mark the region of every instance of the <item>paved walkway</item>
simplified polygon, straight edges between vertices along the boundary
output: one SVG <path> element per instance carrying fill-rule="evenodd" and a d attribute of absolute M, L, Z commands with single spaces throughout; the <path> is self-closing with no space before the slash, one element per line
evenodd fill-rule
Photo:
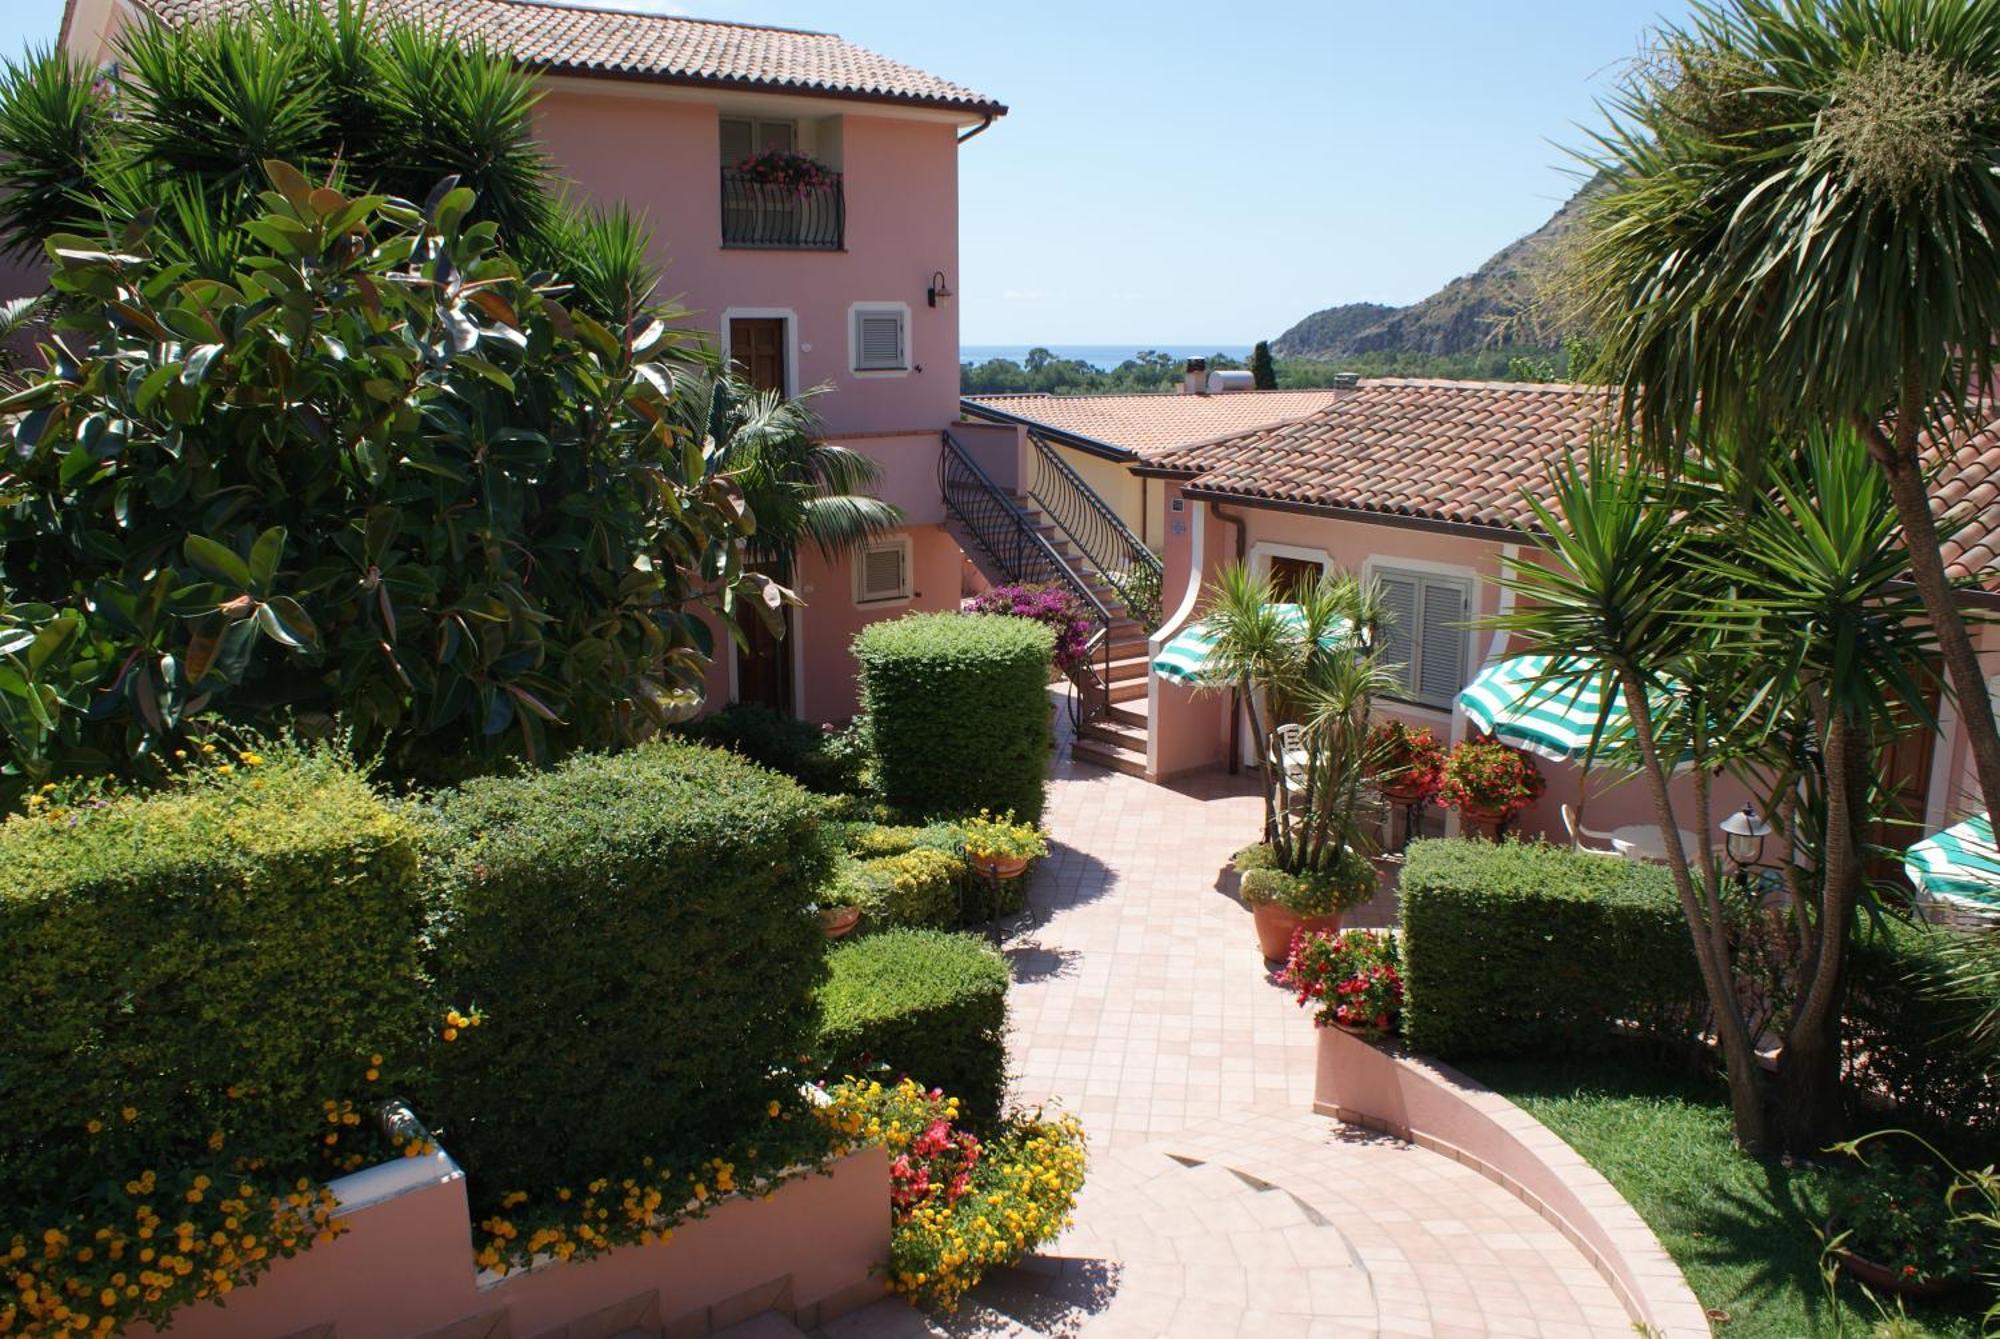
<path fill-rule="evenodd" d="M 1056 847 L 1033 884 L 1035 921 L 1006 943 L 1017 979 L 1011 998 L 1016 1097 L 1029 1103 L 1055 1097 L 1085 1120 L 1094 1160 L 1073 1230 L 1023 1270 L 985 1290 L 968 1327 L 1013 1324 L 1013 1333 L 1080 1332 L 1094 1339 L 1117 1336 L 1464 1335 L 1630 1335 L 1632 1326 L 1610 1289 L 1561 1234 L 1504 1190 L 1452 1160 L 1312 1115 L 1313 1031 L 1287 991 L 1269 980 L 1226 865 L 1230 853 L 1257 835 L 1262 807 L 1245 780 L 1217 774 L 1167 788 L 1070 762 L 1065 746 L 1056 760 L 1048 821 Z M 1355 919 L 1380 923 L 1394 912 L 1392 896 Z"/>

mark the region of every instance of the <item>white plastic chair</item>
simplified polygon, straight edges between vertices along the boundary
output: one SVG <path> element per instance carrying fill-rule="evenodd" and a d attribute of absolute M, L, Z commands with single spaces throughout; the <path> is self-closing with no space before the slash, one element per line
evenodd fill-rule
<path fill-rule="evenodd" d="M 1304 784 L 1309 759 L 1309 754 L 1304 742 L 1302 726 L 1296 724 L 1282 724 L 1274 731 L 1275 752 L 1274 761 L 1283 768 L 1287 783 L 1295 788 Z"/>
<path fill-rule="evenodd" d="M 1610 833 L 1589 829 L 1581 824 L 1569 803 L 1563 803 L 1560 807 L 1561 816 L 1573 849 L 1584 853 L 1615 858 L 1624 858 L 1623 852 L 1614 847 Z M 1606 844 L 1597 846 L 1585 845 L 1585 838 Z"/>

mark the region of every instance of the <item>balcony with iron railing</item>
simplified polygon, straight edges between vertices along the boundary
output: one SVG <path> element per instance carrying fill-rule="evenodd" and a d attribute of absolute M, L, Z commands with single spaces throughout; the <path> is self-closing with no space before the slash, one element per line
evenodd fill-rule
<path fill-rule="evenodd" d="M 827 172 L 823 183 L 803 189 L 755 179 L 736 166 L 721 168 L 721 218 L 723 246 L 728 248 L 838 251 L 844 249 L 844 181 L 840 173 Z"/>

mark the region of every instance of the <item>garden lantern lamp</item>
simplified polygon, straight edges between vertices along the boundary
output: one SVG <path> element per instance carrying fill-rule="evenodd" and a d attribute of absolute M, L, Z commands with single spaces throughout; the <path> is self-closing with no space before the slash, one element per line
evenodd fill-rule
<path fill-rule="evenodd" d="M 1761 856 L 1765 837 L 1771 830 L 1769 825 L 1757 814 L 1752 806 L 1746 804 L 1743 809 L 1724 818 L 1719 825 L 1725 839 L 1726 851 L 1731 861 L 1740 869 L 1756 864 Z"/>

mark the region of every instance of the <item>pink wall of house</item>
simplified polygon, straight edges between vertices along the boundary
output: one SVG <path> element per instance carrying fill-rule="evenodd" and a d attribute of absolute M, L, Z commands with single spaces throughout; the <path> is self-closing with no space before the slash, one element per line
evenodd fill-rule
<path fill-rule="evenodd" d="M 1474 617 L 1489 618 L 1501 610 L 1504 596 L 1497 582 L 1509 546 L 1495 539 L 1225 503 L 1224 511 L 1244 521 L 1244 555 L 1255 569 L 1277 556 L 1316 559 L 1357 574 L 1366 574 L 1374 563 L 1460 575 L 1472 580 Z M 1567 841 L 1560 806 L 1580 808 L 1584 826 L 1601 831 L 1655 820 L 1649 791 L 1638 778 L 1595 767 L 1586 778 L 1580 767 L 1537 759 L 1548 785 L 1545 795 L 1519 817 L 1514 828 L 1523 835 Z M 1230 719 L 1226 698 L 1156 680 L 1154 723 L 1154 774 L 1161 777 L 1227 763 Z M 1202 579 L 1206 583 L 1236 558 L 1236 528 L 1216 518 L 1212 505 L 1185 498 L 1182 513 L 1170 510 L 1182 487 L 1173 481 L 1166 484 L 1168 525 L 1164 548 L 1166 604 L 1171 612 L 1188 586 L 1196 530 L 1202 531 Z M 1377 714 L 1428 727 L 1449 743 L 1462 738 L 1470 729 L 1462 714 L 1418 704 L 1384 701 Z M 1475 629 L 1469 634 L 1468 677 L 1508 648 L 1491 632 Z M 1715 781 L 1712 822 L 1745 803 L 1746 793 L 1726 776 Z M 1692 788 L 1684 778 L 1675 788 L 1675 806 L 1684 829 L 1694 825 Z"/>
<path fill-rule="evenodd" d="M 577 182 L 579 195 L 597 202 L 623 201 L 650 218 L 657 257 L 665 266 L 664 293 L 681 295 L 696 328 L 716 332 L 730 310 L 791 313 L 797 390 L 827 383 L 834 389 L 815 403 L 830 434 L 935 431 L 958 416 L 958 311 L 956 297 L 927 307 L 925 294 L 933 272 L 943 272 L 951 289 L 958 289 L 957 127 L 948 121 L 904 119 L 825 102 L 799 115 L 795 100 L 773 103 L 773 112 L 818 129 L 817 154 L 845 173 L 845 251 L 744 250 L 722 248 L 718 105 L 664 96 L 643 85 L 569 79 L 550 81 L 537 113 L 538 132 L 560 171 Z M 849 349 L 849 306 L 856 303 L 906 303 L 910 314 L 910 372 L 854 374 Z"/>
<path fill-rule="evenodd" d="M 886 1261 L 890 1227 L 887 1161 L 880 1149 L 865 1149 L 834 1163 L 826 1176 L 805 1175 L 781 1185 L 768 1199 L 734 1198 L 716 1204 L 705 1218 L 678 1226 L 668 1241 L 623 1247 L 589 1261 L 545 1264 L 527 1272 L 498 1276 L 477 1270 L 463 1174 L 444 1155 L 365 1171 L 334 1183 L 348 1229 L 343 1236 L 276 1265 L 252 1286 L 175 1313 L 170 1333 L 176 1339 L 262 1339 L 282 1335 L 337 1334 L 343 1339 L 398 1339 L 445 1332 L 463 1336 L 574 1334 L 709 1334 L 771 1309 L 799 1319 L 809 1328 L 883 1293 L 874 1269 Z M 124 1331 L 135 1339 L 154 1339 L 160 1332 L 142 1323 Z"/>

